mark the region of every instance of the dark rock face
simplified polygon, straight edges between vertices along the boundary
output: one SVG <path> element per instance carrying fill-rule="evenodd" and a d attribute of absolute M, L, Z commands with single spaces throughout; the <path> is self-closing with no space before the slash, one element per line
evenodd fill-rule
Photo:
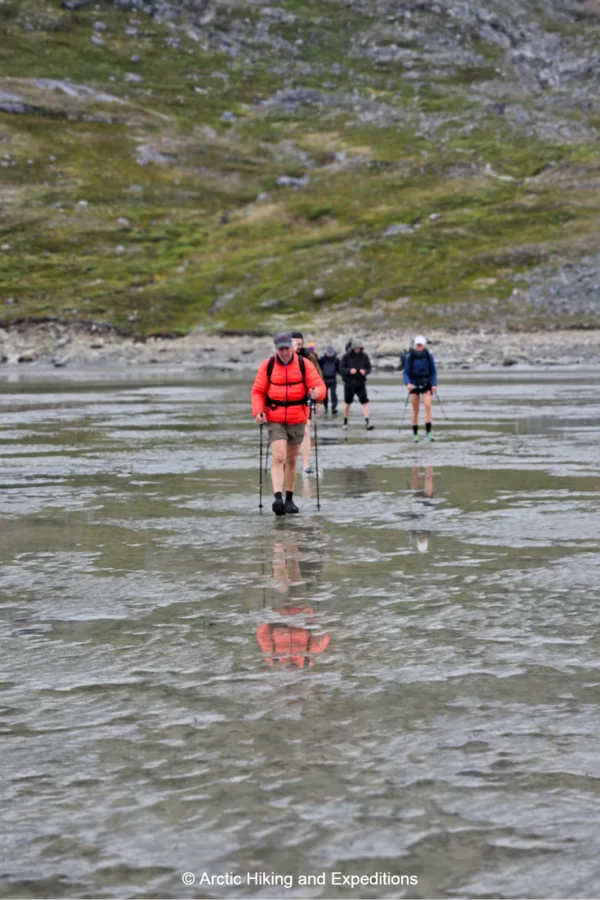
<path fill-rule="evenodd" d="M 513 294 L 513 300 L 526 306 L 535 308 L 563 318 L 577 316 L 589 317 L 589 323 L 597 327 L 600 320 L 600 253 L 592 256 L 587 256 L 577 262 L 568 262 L 559 267 L 543 266 L 515 278 L 518 286 Z"/>

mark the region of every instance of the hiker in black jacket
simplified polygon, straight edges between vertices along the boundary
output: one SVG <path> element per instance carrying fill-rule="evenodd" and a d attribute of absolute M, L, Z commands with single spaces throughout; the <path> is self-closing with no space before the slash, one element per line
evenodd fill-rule
<path fill-rule="evenodd" d="M 369 402 L 366 387 L 366 380 L 371 371 L 371 364 L 368 355 L 364 352 L 362 342 L 355 340 L 352 343 L 352 349 L 343 356 L 340 365 L 340 371 L 344 384 L 344 423 L 342 427 L 345 431 L 348 426 L 348 416 L 351 402 L 352 404 L 355 394 L 362 406 L 366 430 L 373 430 L 374 426 L 369 423 Z"/>
<path fill-rule="evenodd" d="M 338 403 L 337 390 L 337 376 L 340 371 L 340 361 L 333 346 L 328 346 L 324 354 L 319 360 L 323 379 L 327 388 L 328 394 L 325 399 L 324 404 L 325 412 L 328 408 L 328 403 L 329 395 L 331 398 L 331 410 L 332 416 L 336 416 Z"/>

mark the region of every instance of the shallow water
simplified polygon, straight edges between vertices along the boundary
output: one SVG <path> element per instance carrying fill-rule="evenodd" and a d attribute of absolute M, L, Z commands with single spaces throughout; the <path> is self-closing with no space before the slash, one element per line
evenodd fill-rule
<path fill-rule="evenodd" d="M 22 897 L 303 897 L 596 897 L 600 892 L 599 686 L 600 682 L 599 595 L 600 373 L 577 373 L 453 377 L 442 392 L 448 423 L 436 406 L 436 444 L 413 446 L 409 428 L 397 429 L 403 401 L 394 378 L 371 380 L 375 432 L 361 430 L 357 409 L 346 436 L 335 423 L 319 421 L 322 511 L 317 512 L 315 480 L 299 481 L 301 516 L 278 521 L 258 505 L 258 430 L 249 418 L 247 384 L 227 378 L 176 383 L 0 384 L 1 529 L 1 717 L 4 796 L 0 896 Z M 417 877 L 418 885 L 350 888 L 331 884 L 332 872 L 361 875 L 387 873 Z M 239 886 L 183 886 L 181 875 L 241 875 Z M 293 887 L 247 884 L 246 872 L 292 875 Z M 299 875 L 326 873 L 326 886 L 300 887 Z"/>

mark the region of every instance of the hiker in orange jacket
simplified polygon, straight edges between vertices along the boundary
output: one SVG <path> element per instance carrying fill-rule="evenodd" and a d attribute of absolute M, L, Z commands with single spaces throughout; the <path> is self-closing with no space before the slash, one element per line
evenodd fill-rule
<path fill-rule="evenodd" d="M 293 499 L 296 477 L 298 453 L 304 437 L 305 425 L 309 418 L 308 400 L 323 401 L 326 395 L 325 384 L 311 361 L 300 357 L 293 351 L 291 334 L 277 334 L 275 338 L 275 355 L 260 364 L 252 389 L 252 409 L 255 419 L 262 427 L 266 422 L 272 454 L 271 474 L 274 494 L 273 510 L 277 516 L 299 513 Z M 285 501 L 282 495 L 285 485 Z"/>

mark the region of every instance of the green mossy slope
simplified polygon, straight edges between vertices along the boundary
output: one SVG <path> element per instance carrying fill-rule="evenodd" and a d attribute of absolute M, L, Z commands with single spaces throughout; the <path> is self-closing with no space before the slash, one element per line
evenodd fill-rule
<path fill-rule="evenodd" d="M 422 69 L 416 81 L 405 66 L 357 55 L 356 42 L 374 26 L 371 18 L 334 2 L 285 0 L 265 31 L 259 8 L 240 6 L 217 12 L 207 28 L 162 22 L 106 4 L 70 12 L 55 4 L 6 0 L 0 6 L 0 315 L 3 322 L 34 315 L 103 321 L 142 335 L 194 329 L 267 329 L 349 309 L 381 324 L 537 326 L 596 324 L 588 314 L 557 316 L 514 300 L 515 275 L 540 265 L 577 258 L 595 245 L 600 197 L 596 141 L 550 140 L 517 128 L 481 93 L 497 74 L 498 48 L 479 40 L 472 44 L 478 61 L 446 71 Z M 588 129 L 597 126 L 592 113 L 569 112 L 575 127 L 579 115 Z M 536 97 L 518 102 L 534 111 Z"/>

